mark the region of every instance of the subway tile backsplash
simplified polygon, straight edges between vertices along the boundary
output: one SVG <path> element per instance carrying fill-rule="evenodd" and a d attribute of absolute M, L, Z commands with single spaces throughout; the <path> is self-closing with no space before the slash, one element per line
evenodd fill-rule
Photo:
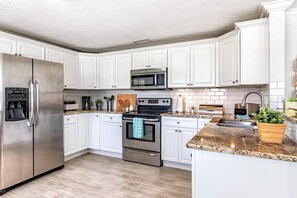
<path fill-rule="evenodd" d="M 150 98 L 157 97 L 157 98 L 164 97 L 173 98 L 173 112 L 176 108 L 177 99 L 178 95 L 182 95 L 184 99 L 184 111 L 189 112 L 191 107 L 194 106 L 196 111 L 198 110 L 200 104 L 220 104 L 224 105 L 224 113 L 228 114 L 234 112 L 234 104 L 241 102 L 245 94 L 251 91 L 260 91 L 264 96 L 264 105 L 269 105 L 269 99 L 268 86 L 262 86 L 260 87 L 241 87 L 219 88 L 206 88 L 184 89 L 163 90 L 145 91 L 123 90 L 92 90 L 88 91 L 84 90 L 64 90 L 64 100 L 75 100 L 78 104 L 81 109 L 81 96 L 90 96 L 94 104 L 91 108 L 95 108 L 95 99 L 101 99 L 104 103 L 103 108 L 106 108 L 106 102 L 103 98 L 104 96 L 108 96 L 120 94 L 124 93 L 129 94 L 137 94 L 137 97 L 146 97 Z M 260 98 L 256 95 L 250 95 L 247 102 L 260 103 Z M 114 101 L 114 109 L 116 103 Z"/>

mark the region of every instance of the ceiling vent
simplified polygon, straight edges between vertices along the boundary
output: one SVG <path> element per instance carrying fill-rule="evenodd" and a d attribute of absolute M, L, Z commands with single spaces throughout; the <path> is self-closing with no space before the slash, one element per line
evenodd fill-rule
<path fill-rule="evenodd" d="M 151 43 L 152 41 L 148 39 L 145 39 L 141 40 L 133 41 L 134 43 L 138 45 L 143 44 Z"/>

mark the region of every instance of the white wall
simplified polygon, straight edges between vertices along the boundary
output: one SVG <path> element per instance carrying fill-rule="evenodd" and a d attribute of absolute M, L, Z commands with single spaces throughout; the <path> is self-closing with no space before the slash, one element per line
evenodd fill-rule
<path fill-rule="evenodd" d="M 297 9 L 295 9 L 287 13 L 286 20 L 286 62 L 285 83 L 285 99 L 289 99 L 288 98 L 293 96 L 294 92 L 294 74 L 295 76 L 293 61 L 297 59 Z"/>
<path fill-rule="evenodd" d="M 79 104 L 81 109 L 81 96 L 91 96 L 92 102 L 99 98 L 104 101 L 104 108 L 106 108 L 106 101 L 102 99 L 104 96 L 108 96 L 119 94 L 126 93 L 137 94 L 137 97 L 168 97 L 173 99 L 173 108 L 174 112 L 178 95 L 180 94 L 184 96 L 185 107 L 185 111 L 189 111 L 191 106 L 195 106 L 196 111 L 200 104 L 223 104 L 225 109 L 225 113 L 234 113 L 234 103 L 241 103 L 244 95 L 251 91 L 260 91 L 264 96 L 264 104 L 268 104 L 268 86 L 263 86 L 261 87 L 243 87 L 221 88 L 211 88 L 189 89 L 176 89 L 172 90 L 152 91 L 144 91 L 122 90 L 98 91 L 90 91 L 68 90 L 64 90 L 64 100 L 75 100 Z M 255 95 L 250 95 L 247 101 L 249 102 L 260 103 L 259 96 Z M 92 106 L 95 108 L 95 105 Z"/>

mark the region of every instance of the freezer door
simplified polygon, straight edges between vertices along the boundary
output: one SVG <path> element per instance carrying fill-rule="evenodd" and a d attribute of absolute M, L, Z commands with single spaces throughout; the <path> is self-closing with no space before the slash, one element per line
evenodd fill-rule
<path fill-rule="evenodd" d="M 5 121 L 5 88 L 9 87 L 28 88 L 28 83 L 32 78 L 32 59 L 5 54 L 0 54 L 0 93 L 1 97 L 0 104 L 0 139 L 1 143 L 0 156 L 1 164 L 0 162 L 1 171 L 0 188 L 1 190 L 26 180 L 33 177 L 33 128 L 28 126 L 28 119 L 15 121 Z"/>
<path fill-rule="evenodd" d="M 34 91 L 35 93 L 35 112 L 34 117 L 35 121 L 34 128 L 34 176 L 38 175 L 63 165 L 64 161 L 63 134 L 63 113 L 64 115 L 63 106 L 63 65 L 61 64 L 38 60 L 33 59 L 33 79 L 35 87 Z"/>

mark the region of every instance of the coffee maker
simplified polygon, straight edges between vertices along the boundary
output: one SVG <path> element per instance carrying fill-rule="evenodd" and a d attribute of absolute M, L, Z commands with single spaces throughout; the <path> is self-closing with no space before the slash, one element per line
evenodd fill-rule
<path fill-rule="evenodd" d="M 93 104 L 91 100 L 91 97 L 89 96 L 82 96 L 82 109 L 85 110 L 91 110 L 91 107 Z"/>

